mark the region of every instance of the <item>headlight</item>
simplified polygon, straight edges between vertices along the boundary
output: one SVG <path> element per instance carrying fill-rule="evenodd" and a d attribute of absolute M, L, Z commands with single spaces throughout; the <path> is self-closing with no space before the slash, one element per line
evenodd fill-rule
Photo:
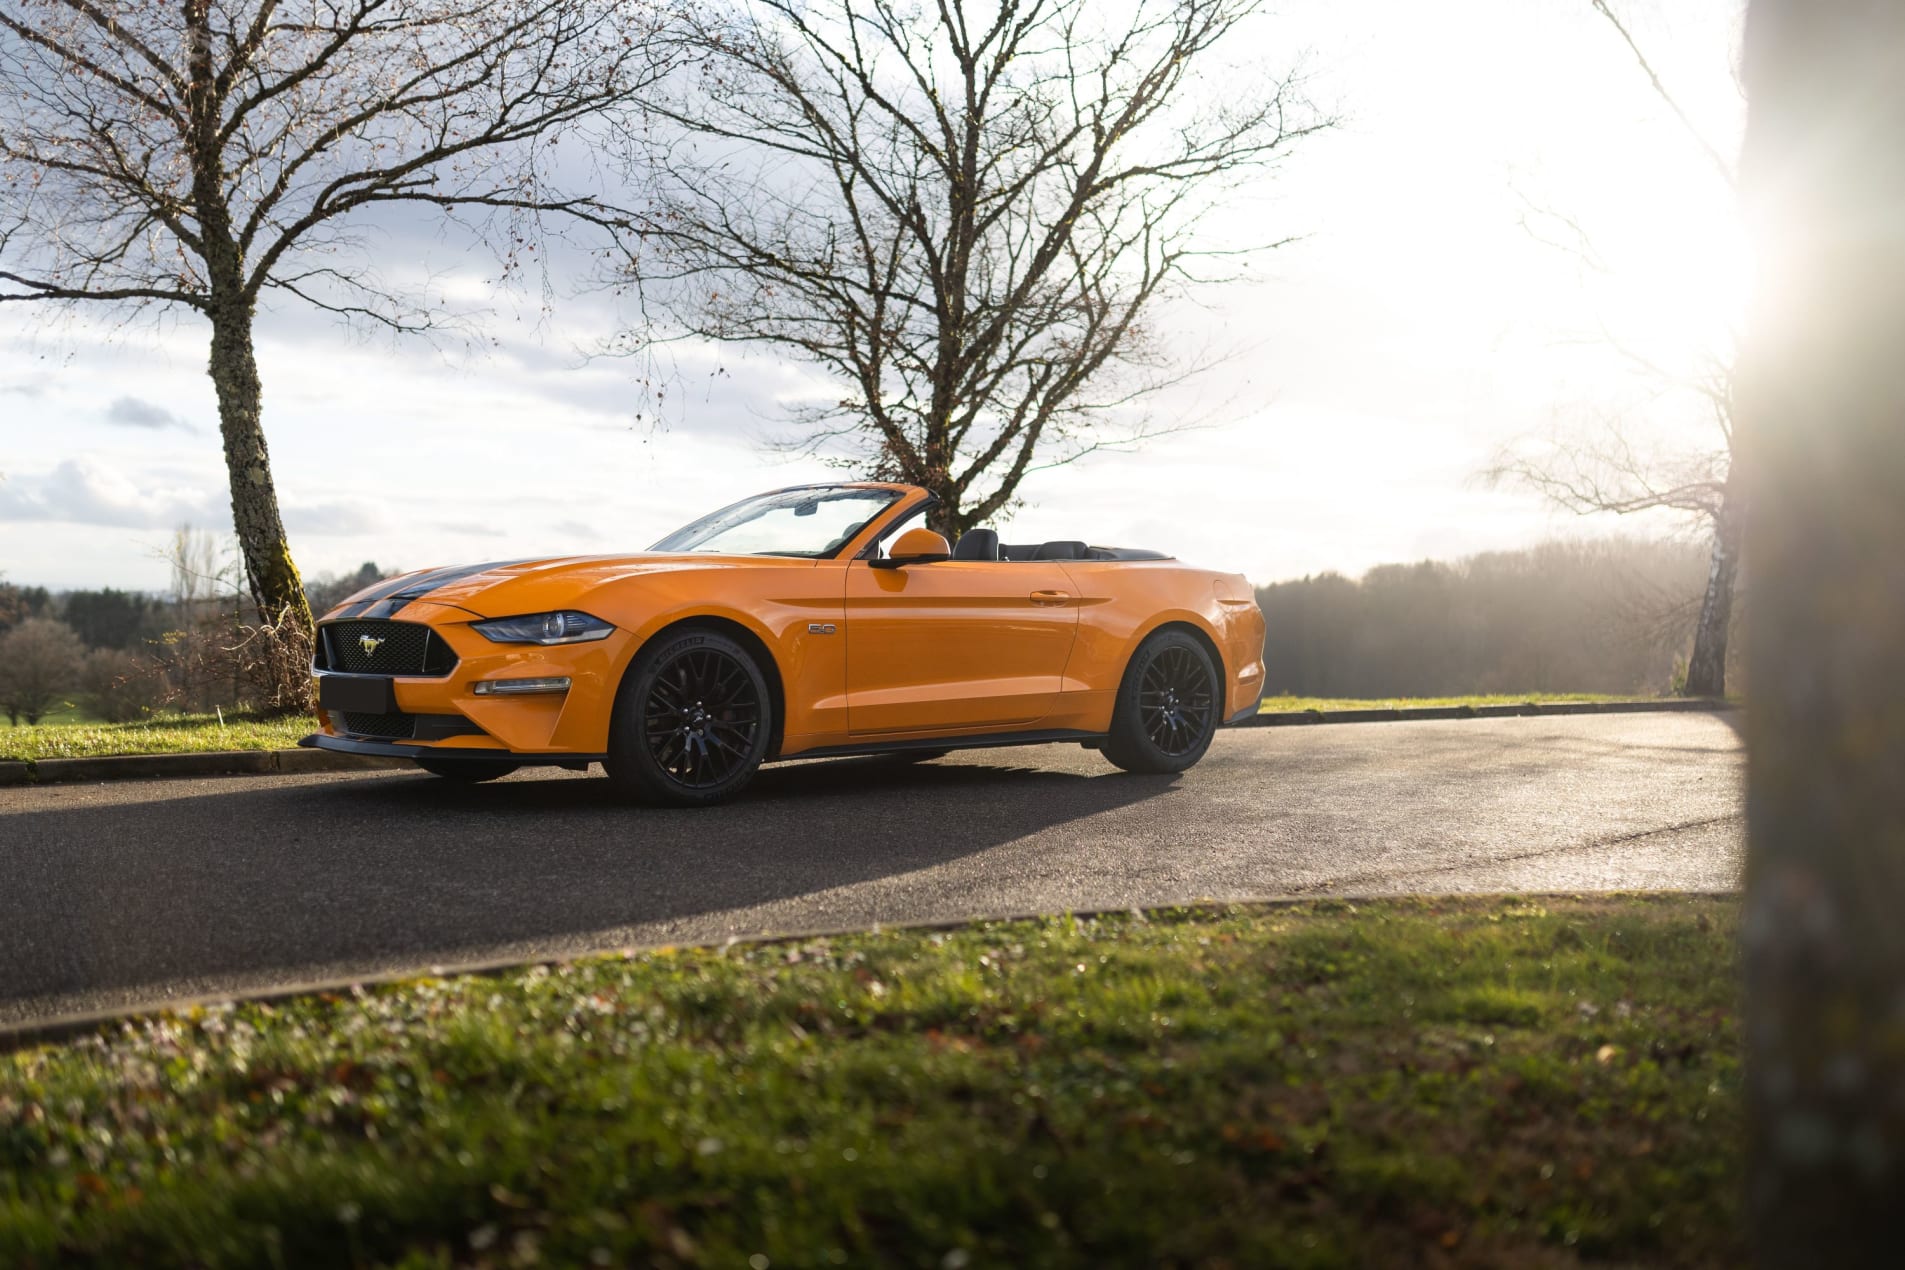
<path fill-rule="evenodd" d="M 554 645 L 587 642 L 605 638 L 615 629 L 612 624 L 587 614 L 573 611 L 559 611 L 549 613 L 503 618 L 474 623 L 472 628 L 491 641 L 501 643 L 530 643 L 542 645 Z"/>

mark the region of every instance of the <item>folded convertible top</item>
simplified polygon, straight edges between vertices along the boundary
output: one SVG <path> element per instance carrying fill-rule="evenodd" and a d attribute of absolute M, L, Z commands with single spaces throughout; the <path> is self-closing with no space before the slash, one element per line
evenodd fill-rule
<path fill-rule="evenodd" d="M 1060 560 L 1130 561 L 1151 561 L 1171 559 L 1166 553 L 1145 549 L 1090 546 L 1081 541 L 1056 540 L 1040 544 L 1000 544 L 1000 559 L 1008 561 Z"/>

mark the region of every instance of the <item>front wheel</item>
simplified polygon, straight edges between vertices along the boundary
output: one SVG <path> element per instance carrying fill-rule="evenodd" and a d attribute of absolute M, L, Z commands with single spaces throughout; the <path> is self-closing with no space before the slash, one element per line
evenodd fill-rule
<path fill-rule="evenodd" d="M 630 666 L 615 708 L 606 770 L 619 789 L 643 801 L 678 806 L 706 806 L 734 796 L 750 781 L 765 756 L 771 735 L 771 700 L 766 680 L 753 655 L 738 642 L 711 630 L 689 629 L 643 649 Z"/>
<path fill-rule="evenodd" d="M 1110 730 L 1102 751 L 1115 766 L 1138 773 L 1178 773 L 1201 760 L 1215 734 L 1221 703 L 1221 681 L 1210 656 L 1199 641 L 1184 631 L 1164 630 L 1149 636 L 1135 652 L 1121 683 Z"/>

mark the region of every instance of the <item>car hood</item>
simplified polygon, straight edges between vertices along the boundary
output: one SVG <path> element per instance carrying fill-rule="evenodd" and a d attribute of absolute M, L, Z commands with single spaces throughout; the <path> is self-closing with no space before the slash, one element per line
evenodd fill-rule
<path fill-rule="evenodd" d="M 813 560 L 788 557 L 723 556 L 710 554 L 635 553 L 618 555 L 533 558 L 419 570 L 380 581 L 351 596 L 327 614 L 327 618 L 376 616 L 385 618 L 411 602 L 423 601 L 462 608 L 480 617 L 500 617 L 577 605 L 591 592 L 604 585 L 640 576 L 694 570 L 702 571 L 768 567 L 813 567 Z"/>

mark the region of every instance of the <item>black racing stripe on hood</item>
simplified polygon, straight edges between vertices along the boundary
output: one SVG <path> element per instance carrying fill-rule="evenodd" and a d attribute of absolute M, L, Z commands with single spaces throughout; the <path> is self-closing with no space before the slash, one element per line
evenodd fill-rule
<path fill-rule="evenodd" d="M 351 602 L 347 609 L 339 613 L 340 617 L 355 616 L 384 597 L 405 586 L 410 580 L 407 575 L 401 575 L 395 578 L 387 579 L 373 585 L 369 593 Z"/>
<path fill-rule="evenodd" d="M 338 614 L 337 620 L 367 616 L 388 616 L 408 603 L 426 596 L 437 589 L 488 571 L 532 562 L 540 556 L 513 560 L 488 562 L 472 565 L 446 567 L 394 580 Z"/>

